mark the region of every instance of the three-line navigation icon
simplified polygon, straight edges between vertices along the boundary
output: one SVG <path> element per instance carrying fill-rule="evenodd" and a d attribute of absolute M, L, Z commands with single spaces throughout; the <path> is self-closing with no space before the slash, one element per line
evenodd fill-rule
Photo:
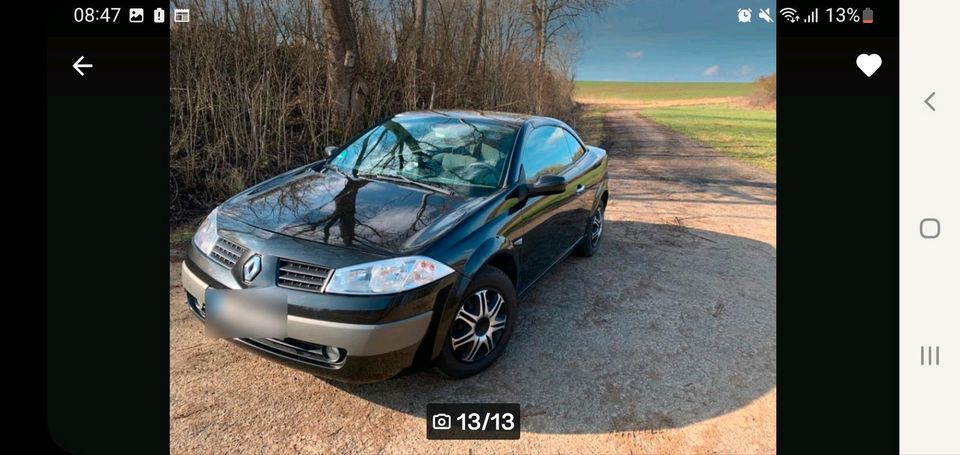
<path fill-rule="evenodd" d="M 940 364 L 940 346 L 921 346 L 920 364 L 929 366 L 938 365 Z"/>

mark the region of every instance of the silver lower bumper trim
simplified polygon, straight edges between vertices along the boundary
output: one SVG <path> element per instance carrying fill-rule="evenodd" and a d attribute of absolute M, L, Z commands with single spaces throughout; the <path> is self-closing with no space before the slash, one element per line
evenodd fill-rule
<path fill-rule="evenodd" d="M 383 324 L 352 324 L 312 319 L 293 315 L 287 315 L 287 333 L 288 337 L 320 345 L 344 348 L 350 356 L 370 356 L 388 353 L 405 348 L 420 342 L 427 330 L 432 316 L 432 310 L 410 318 Z M 203 305 L 206 288 L 210 287 L 193 273 L 184 261 L 181 268 L 182 284 L 186 291 L 197 299 L 199 305 Z M 323 294 L 318 294 L 316 298 L 323 298 Z"/>

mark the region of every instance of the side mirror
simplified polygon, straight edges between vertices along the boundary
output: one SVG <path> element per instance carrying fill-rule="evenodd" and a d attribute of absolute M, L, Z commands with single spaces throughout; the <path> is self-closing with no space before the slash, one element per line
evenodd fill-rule
<path fill-rule="evenodd" d="M 323 149 L 323 158 L 329 158 L 338 151 L 338 147 L 334 146 L 328 146 Z"/>
<path fill-rule="evenodd" d="M 566 188 L 566 181 L 565 177 L 556 175 L 543 175 L 538 178 L 534 184 L 528 186 L 528 196 L 534 196 L 549 195 L 563 193 Z"/>

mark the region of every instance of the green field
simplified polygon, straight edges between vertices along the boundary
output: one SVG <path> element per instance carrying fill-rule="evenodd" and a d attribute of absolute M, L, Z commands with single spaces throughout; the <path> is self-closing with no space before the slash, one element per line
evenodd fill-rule
<path fill-rule="evenodd" d="M 707 98 L 739 97 L 747 95 L 753 90 L 753 83 L 708 83 L 684 82 L 680 83 L 670 82 L 617 82 L 577 81 L 575 88 L 575 98 L 594 101 L 607 100 L 651 101 L 668 100 L 683 100 Z"/>
<path fill-rule="evenodd" d="M 745 161 L 773 173 L 776 168 L 776 114 L 775 110 L 749 108 L 730 104 L 715 104 L 713 105 L 696 105 L 641 109 L 641 114 L 659 123 L 714 147 L 718 150 L 738 159 Z"/>
<path fill-rule="evenodd" d="M 587 142 L 599 143 L 603 133 L 602 120 L 603 113 L 616 108 L 637 109 L 640 114 L 677 131 L 711 146 L 728 155 L 771 172 L 776 169 L 776 110 L 750 107 L 741 98 L 751 94 L 755 89 L 753 83 L 681 83 L 577 81 L 574 97 L 585 106 L 577 126 Z"/>

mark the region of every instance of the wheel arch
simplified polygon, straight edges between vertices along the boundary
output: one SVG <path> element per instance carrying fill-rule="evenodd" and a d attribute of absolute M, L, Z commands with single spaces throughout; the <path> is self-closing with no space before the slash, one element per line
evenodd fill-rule
<path fill-rule="evenodd" d="M 459 280 L 454 284 L 451 294 L 444 304 L 430 340 L 430 359 L 435 359 L 440 353 L 443 346 L 446 330 L 455 315 L 458 306 L 476 273 L 484 266 L 492 266 L 504 272 L 516 288 L 519 281 L 519 257 L 511 241 L 503 236 L 498 235 L 482 243 L 471 255 L 465 264 Z"/>
<path fill-rule="evenodd" d="M 608 181 L 604 180 L 598 185 L 596 195 L 594 198 L 593 206 L 591 210 L 591 214 L 602 205 L 607 205 L 609 201 L 609 194 L 607 182 Z"/>

